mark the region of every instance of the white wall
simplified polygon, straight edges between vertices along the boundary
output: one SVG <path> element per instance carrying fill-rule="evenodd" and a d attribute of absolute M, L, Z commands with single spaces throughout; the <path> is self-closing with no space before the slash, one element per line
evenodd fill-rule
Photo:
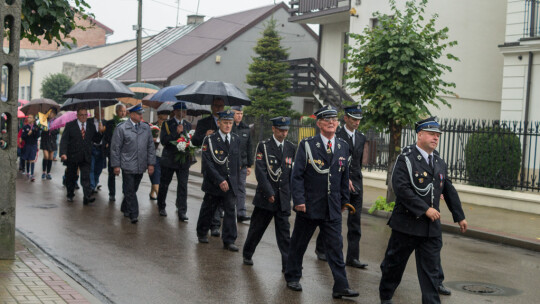
<path fill-rule="evenodd" d="M 35 61 L 32 67 L 33 74 L 32 87 L 32 99 L 41 97 L 40 89 L 43 81 L 48 75 L 62 72 L 63 65 L 67 62 L 77 64 L 94 65 L 101 68 L 108 64 L 131 49 L 135 48 L 136 40 L 132 40 L 99 47 L 97 47 L 87 50 L 41 60 Z M 23 85 L 22 81 L 19 85 Z"/>
<path fill-rule="evenodd" d="M 460 58 L 459 63 L 444 59 L 440 61 L 452 67 L 452 71 L 442 78 L 447 81 L 456 83 L 456 87 L 453 91 L 458 95 L 458 99 L 448 100 L 454 105 L 451 110 L 437 111 L 446 117 L 463 117 L 463 115 L 475 115 L 479 118 L 495 119 L 499 118 L 501 97 L 503 58 L 499 52 L 498 45 L 503 43 L 505 38 L 506 0 L 438 0 L 429 2 L 425 17 L 429 18 L 434 12 L 440 14 L 435 26 L 441 28 L 445 26 L 449 28 L 449 40 L 458 40 L 458 45 L 446 51 Z M 337 58 L 337 38 L 342 36 L 346 29 L 332 25 L 326 25 L 322 36 L 323 44 L 321 51 L 321 65 L 335 77 L 341 67 L 342 52 Z M 376 11 L 383 13 L 391 13 L 387 1 L 373 0 L 363 0 L 359 6 L 356 1 L 352 1 L 352 6 L 356 8 L 359 17 L 350 17 L 350 31 L 356 33 L 362 33 L 365 27 L 371 25 L 372 13 Z M 397 0 L 399 8 L 403 8 L 406 0 Z M 353 45 L 353 40 L 348 42 Z M 330 60 L 331 56 L 336 59 Z"/>
<path fill-rule="evenodd" d="M 507 6 L 506 29 L 505 42 L 514 42 L 518 40 L 523 37 L 524 31 L 525 4 L 525 0 L 507 0 Z"/>
<path fill-rule="evenodd" d="M 349 29 L 349 22 L 342 22 L 338 23 L 323 24 L 320 34 L 324 42 L 321 46 L 321 52 L 320 63 L 330 75 L 338 83 L 342 84 L 343 66 L 341 62 L 344 53 L 345 35 Z"/>

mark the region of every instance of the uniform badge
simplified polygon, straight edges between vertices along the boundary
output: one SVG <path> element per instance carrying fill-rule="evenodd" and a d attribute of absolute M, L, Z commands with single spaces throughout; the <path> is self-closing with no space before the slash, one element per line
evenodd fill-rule
<path fill-rule="evenodd" d="M 222 155 L 223 155 L 224 151 L 220 151 L 219 154 Z"/>
<path fill-rule="evenodd" d="M 316 145 L 317 148 L 320 148 L 321 146 L 319 142 L 317 142 Z"/>
<path fill-rule="evenodd" d="M 213 152 L 217 155 L 218 154 L 218 150 L 216 150 Z"/>
<path fill-rule="evenodd" d="M 207 151 L 207 146 L 205 143 L 202 147 L 202 151 L 205 152 L 203 151 Z"/>
<path fill-rule="evenodd" d="M 424 181 L 424 179 L 423 178 L 419 178 L 419 183 L 423 183 Z"/>
<path fill-rule="evenodd" d="M 421 160 L 422 158 L 421 154 L 420 156 L 419 154 L 417 157 L 418 160 Z"/>
<path fill-rule="evenodd" d="M 262 160 L 263 154 L 261 153 L 257 153 L 256 156 L 257 161 L 258 160 Z"/>
<path fill-rule="evenodd" d="M 418 172 L 415 172 L 415 177 L 418 177 Z"/>
<path fill-rule="evenodd" d="M 423 174 L 423 176 L 427 177 L 427 172 L 424 171 Z"/>
<path fill-rule="evenodd" d="M 341 146 L 339 142 L 337 145 L 338 149 L 341 149 Z"/>

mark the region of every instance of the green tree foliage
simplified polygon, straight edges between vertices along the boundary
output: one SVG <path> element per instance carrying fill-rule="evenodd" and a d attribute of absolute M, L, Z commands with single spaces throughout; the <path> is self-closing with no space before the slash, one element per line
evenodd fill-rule
<path fill-rule="evenodd" d="M 346 75 L 347 87 L 353 90 L 355 95 L 361 95 L 364 101 L 362 126 L 366 128 L 374 128 L 390 132 L 389 159 L 388 173 L 391 177 L 391 171 L 401 147 L 401 128 L 429 115 L 428 105 L 439 107 L 437 101 L 445 105 L 450 106 L 441 95 L 454 95 L 450 90 L 455 87 L 454 83 L 447 82 L 442 79 L 445 72 L 451 72 L 451 68 L 440 61 L 444 56 L 450 60 L 459 60 L 451 54 L 443 54 L 446 48 L 456 45 L 456 41 L 445 42 L 448 38 L 448 28 L 436 29 L 435 24 L 437 14 L 425 21 L 424 16 L 427 0 L 408 0 L 403 11 L 398 9 L 394 0 L 389 0 L 391 14 L 373 13 L 379 22 L 379 26 L 367 28 L 360 34 L 349 34 L 355 44 L 347 46 L 348 54 L 346 60 L 349 69 Z"/>
<path fill-rule="evenodd" d="M 72 1 L 64 0 L 22 0 L 21 31 L 21 39 L 25 38 L 32 42 L 41 44 L 41 39 L 45 39 L 49 43 L 55 43 L 59 46 L 70 47 L 68 42 L 64 41 L 67 38 L 76 44 L 76 39 L 68 35 L 77 28 L 84 30 L 85 28 L 76 24 L 76 18 L 81 18 L 85 20 L 93 14 L 87 14 L 87 10 L 91 6 L 84 0 L 76 0 Z"/>
<path fill-rule="evenodd" d="M 466 170 L 472 185 L 495 188 L 510 190 L 515 185 L 520 171 L 521 163 L 521 150 L 519 137 L 509 129 L 498 127 L 481 129 L 470 136 L 465 149 Z M 493 153 L 493 151 L 505 151 L 501 153 Z"/>
<path fill-rule="evenodd" d="M 59 103 L 63 103 L 65 99 L 61 97 L 70 87 L 74 85 L 74 83 L 71 78 L 66 75 L 61 73 L 53 74 L 47 76 L 42 83 L 41 92 L 42 97 L 51 99 Z"/>
<path fill-rule="evenodd" d="M 263 115 L 267 117 L 280 116 L 291 116 L 294 112 L 290 109 L 292 102 L 286 99 L 291 95 L 286 91 L 290 88 L 289 77 L 287 70 L 289 65 L 285 62 L 279 62 L 288 58 L 288 52 L 279 44 L 282 38 L 276 30 L 276 21 L 272 19 L 267 23 L 263 33 L 263 37 L 259 39 L 254 50 L 260 56 L 256 57 L 251 57 L 253 61 L 249 67 L 250 74 L 248 74 L 246 82 L 254 88 L 248 89 L 248 94 L 253 104 L 245 109 L 246 114 L 259 116 Z"/>

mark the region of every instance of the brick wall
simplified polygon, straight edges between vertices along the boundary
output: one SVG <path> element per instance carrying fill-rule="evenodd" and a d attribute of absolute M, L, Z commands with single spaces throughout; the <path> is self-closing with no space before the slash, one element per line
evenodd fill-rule
<path fill-rule="evenodd" d="M 73 30 L 70 34 L 70 36 L 76 38 L 78 47 L 79 46 L 87 45 L 92 47 L 106 44 L 106 30 L 101 26 L 96 24 L 92 24 L 90 19 L 84 20 L 81 18 L 77 18 L 77 24 L 87 27 L 85 31 L 79 29 Z M 20 40 L 20 48 L 23 49 L 50 50 L 56 50 L 61 49 L 54 42 L 48 45 L 47 41 L 41 38 L 42 41 L 41 44 L 36 43 L 32 44 L 26 39 Z M 63 40 L 69 43 L 72 43 L 71 39 L 65 39 Z M 4 45 L 8 45 L 6 40 L 4 40 Z"/>

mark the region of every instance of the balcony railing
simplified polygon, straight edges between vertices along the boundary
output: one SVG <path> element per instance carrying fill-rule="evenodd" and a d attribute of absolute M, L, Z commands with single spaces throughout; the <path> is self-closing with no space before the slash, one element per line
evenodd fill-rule
<path fill-rule="evenodd" d="M 293 0 L 289 2 L 291 8 L 289 11 L 292 16 L 314 16 L 327 14 L 342 11 L 344 10 L 347 11 L 350 9 L 350 0 Z"/>
<path fill-rule="evenodd" d="M 524 31 L 523 38 L 527 39 L 528 38 L 540 38 L 539 8 L 540 10 L 540 0 L 525 0 Z"/>

